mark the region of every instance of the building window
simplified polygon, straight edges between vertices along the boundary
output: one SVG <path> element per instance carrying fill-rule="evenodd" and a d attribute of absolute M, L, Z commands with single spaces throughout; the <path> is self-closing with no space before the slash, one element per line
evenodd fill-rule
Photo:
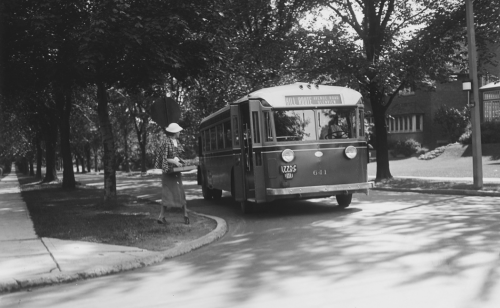
<path fill-rule="evenodd" d="M 488 122 L 491 121 L 500 121 L 500 100 L 493 100 L 489 101 L 485 101 L 484 104 L 484 121 Z"/>
<path fill-rule="evenodd" d="M 488 91 L 483 93 L 483 100 L 489 100 L 500 99 L 500 90 L 496 90 L 498 91 Z"/>
<path fill-rule="evenodd" d="M 418 132 L 422 131 L 422 123 L 423 115 L 419 114 L 413 114 L 411 115 L 398 115 L 390 116 L 390 119 L 387 128 L 389 132 Z"/>

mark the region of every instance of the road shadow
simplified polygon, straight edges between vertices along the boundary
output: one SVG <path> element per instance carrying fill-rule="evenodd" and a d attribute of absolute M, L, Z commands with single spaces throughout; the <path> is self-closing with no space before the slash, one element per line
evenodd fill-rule
<path fill-rule="evenodd" d="M 147 282 L 152 293 L 161 291 L 169 294 L 169 287 L 178 282 L 180 269 L 185 276 L 194 278 L 183 280 L 187 286 L 175 291 L 175 297 L 188 298 L 211 285 L 217 286 L 220 279 L 229 283 L 222 292 L 227 307 L 249 303 L 265 289 L 269 292 L 280 292 L 280 283 L 306 277 L 313 281 L 320 280 L 331 287 L 345 284 L 349 285 L 364 282 L 367 276 L 379 273 L 394 273 L 391 282 L 393 287 L 415 286 L 441 279 L 460 279 L 472 270 L 485 270 L 487 275 L 482 277 L 475 295 L 477 301 L 487 301 L 498 284 L 500 273 L 498 253 L 498 243 L 500 239 L 500 211 L 497 198 L 375 192 L 372 197 L 358 197 L 347 210 L 340 210 L 333 206 L 334 200 L 315 203 L 305 200 L 273 204 L 259 212 L 243 217 L 234 203 L 228 196 L 207 204 L 200 199 L 193 199 L 190 204 L 201 212 L 222 217 L 230 222 L 228 234 L 222 239 L 184 257 L 176 258 L 161 265 L 121 274 L 118 281 L 111 277 L 89 283 L 72 292 L 63 300 L 69 303 L 75 298 L 99 296 L 112 283 L 115 294 L 126 297 L 137 292 L 146 292 L 141 286 Z"/>

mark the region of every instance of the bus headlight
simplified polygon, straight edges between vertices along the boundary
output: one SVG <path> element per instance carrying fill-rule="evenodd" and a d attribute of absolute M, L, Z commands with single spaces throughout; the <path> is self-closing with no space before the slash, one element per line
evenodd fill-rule
<path fill-rule="evenodd" d="M 356 148 L 352 146 L 348 146 L 345 150 L 345 154 L 347 158 L 351 159 L 355 158 L 357 154 L 357 150 Z"/>
<path fill-rule="evenodd" d="M 294 158 L 294 153 L 293 151 L 289 149 L 285 149 L 282 153 L 281 155 L 283 160 L 288 163 L 291 162 Z"/>

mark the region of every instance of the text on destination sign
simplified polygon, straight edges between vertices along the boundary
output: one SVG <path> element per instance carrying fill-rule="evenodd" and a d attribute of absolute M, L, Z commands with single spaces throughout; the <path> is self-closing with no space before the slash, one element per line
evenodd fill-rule
<path fill-rule="evenodd" d="M 315 96 L 286 96 L 285 99 L 286 106 L 294 106 L 315 105 L 331 105 L 342 104 L 340 95 L 317 95 Z"/>

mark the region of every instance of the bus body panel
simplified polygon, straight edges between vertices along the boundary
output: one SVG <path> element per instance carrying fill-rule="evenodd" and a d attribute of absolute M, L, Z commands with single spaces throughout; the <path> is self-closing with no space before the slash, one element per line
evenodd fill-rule
<path fill-rule="evenodd" d="M 231 175 L 232 165 L 226 162 L 233 159 L 233 150 L 229 151 L 214 153 L 210 155 L 206 155 L 202 158 L 203 160 L 204 171 L 206 174 L 207 183 L 209 188 L 213 188 L 218 189 L 229 191 L 231 190 Z"/>

